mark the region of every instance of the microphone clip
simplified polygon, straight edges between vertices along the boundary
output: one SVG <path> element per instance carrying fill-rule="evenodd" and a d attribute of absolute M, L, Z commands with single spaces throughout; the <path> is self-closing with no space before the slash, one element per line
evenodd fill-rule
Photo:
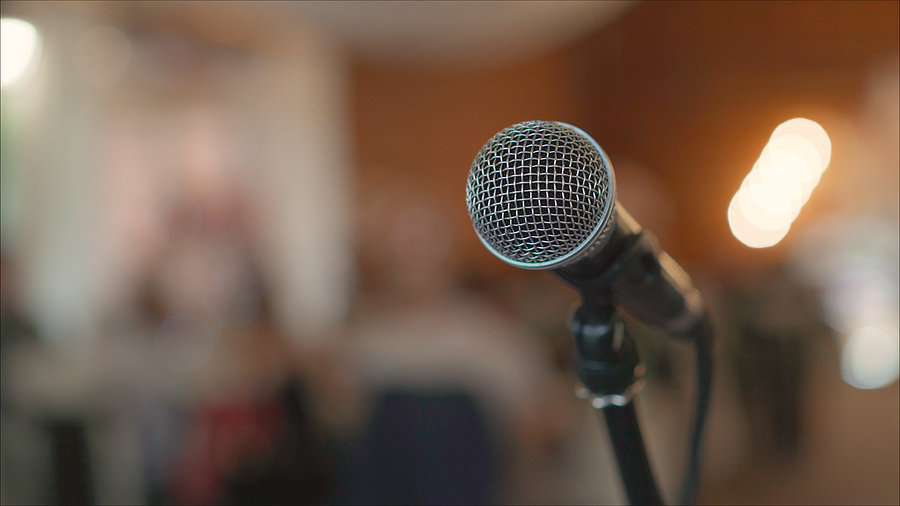
<path fill-rule="evenodd" d="M 588 400 L 594 408 L 601 409 L 612 405 L 621 407 L 627 405 L 644 386 L 642 378 L 646 367 L 640 364 L 635 342 L 628 333 L 615 308 L 609 306 L 605 312 L 583 305 L 577 309 L 571 320 L 571 331 L 575 341 L 574 348 L 576 371 L 581 382 L 576 389 L 576 395 L 580 398 Z"/>
<path fill-rule="evenodd" d="M 655 237 L 644 229 L 636 232 L 619 227 L 615 232 L 607 248 L 594 257 L 583 260 L 578 264 L 555 269 L 554 273 L 580 291 L 584 305 L 602 311 L 605 306 L 619 306 L 645 323 L 664 330 L 676 337 L 688 337 L 705 315 L 703 299 L 687 274 L 659 245 Z"/>

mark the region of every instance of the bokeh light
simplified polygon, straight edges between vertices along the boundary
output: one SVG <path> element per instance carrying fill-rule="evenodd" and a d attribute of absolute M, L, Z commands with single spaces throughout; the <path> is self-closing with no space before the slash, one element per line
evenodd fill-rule
<path fill-rule="evenodd" d="M 41 39 L 39 33 L 33 25 L 25 21 L 14 18 L 1 18 L 0 23 L 0 86 L 5 88 L 18 82 L 32 69 L 36 67 L 41 55 Z"/>
<path fill-rule="evenodd" d="M 838 337 L 841 354 L 841 375 L 847 383 L 857 388 L 872 389 L 887 386 L 897 378 L 898 335 L 898 307 L 900 275 L 898 265 L 900 241 L 896 221 L 864 216 L 852 219 L 830 217 L 804 231 L 794 245 L 791 269 L 800 281 L 817 289 L 820 298 L 822 319 Z"/>
<path fill-rule="evenodd" d="M 770 138 L 770 143 L 783 136 L 790 136 L 807 140 L 812 144 L 819 154 L 821 161 L 821 168 L 820 172 L 825 170 L 830 161 L 831 155 L 831 144 L 830 139 L 823 127 L 814 121 L 803 118 L 794 118 L 779 125 L 773 132 Z M 790 150 L 797 150 L 793 145 Z"/>
<path fill-rule="evenodd" d="M 108 88 L 117 83 L 126 70 L 130 61 L 132 52 L 132 45 L 126 35 L 116 28 L 108 26 L 96 26 L 85 31 L 79 38 L 75 46 L 74 58 L 76 70 L 81 78 L 88 84 L 94 87 L 102 89 Z"/>
<path fill-rule="evenodd" d="M 785 166 L 771 161 L 767 162 L 761 159 L 754 171 L 754 177 L 749 179 L 758 180 L 757 184 L 763 186 L 766 193 L 776 193 L 778 200 L 786 200 L 788 207 L 788 213 L 791 221 L 798 215 L 803 203 L 803 189 L 794 174 Z"/>
<path fill-rule="evenodd" d="M 897 299 L 896 273 L 892 277 L 892 268 L 885 262 L 879 262 L 877 258 L 859 255 L 855 258 L 851 257 L 841 271 L 832 274 L 822 294 L 822 299 L 824 312 L 823 316 L 827 324 L 837 332 L 846 333 L 857 328 L 876 324 L 885 320 L 890 321 L 891 315 L 896 313 Z"/>
<path fill-rule="evenodd" d="M 774 230 L 789 226 L 792 221 L 792 208 L 790 199 L 776 186 L 760 182 L 752 182 L 748 181 L 736 195 L 739 207 L 745 217 L 753 226 L 765 230 Z"/>
<path fill-rule="evenodd" d="M 740 206 L 739 195 L 735 195 L 731 202 L 728 212 L 728 220 L 733 234 L 737 237 L 747 246 L 757 248 L 762 248 L 771 246 L 779 242 L 787 233 L 790 227 L 790 223 L 785 224 L 779 228 L 767 229 L 761 228 L 748 221 L 744 212 Z"/>
<path fill-rule="evenodd" d="M 800 188 L 804 197 L 802 203 L 806 202 L 813 189 L 817 184 L 825 167 L 822 162 L 822 157 L 810 141 L 792 134 L 786 134 L 771 140 L 766 146 L 760 158 L 760 163 L 769 166 L 774 165 L 782 168 L 793 176 Z"/>
<path fill-rule="evenodd" d="M 874 327 L 861 327 L 850 334 L 842 350 L 841 357 L 841 371 L 843 379 L 849 384 L 860 389 L 873 389 L 885 386 L 896 380 L 900 371 L 900 348 L 898 342 L 900 335 L 897 331 L 890 332 Z"/>
<path fill-rule="evenodd" d="M 735 237 L 749 247 L 760 248 L 774 246 L 784 237 L 818 182 L 830 159 L 831 142 L 822 127 L 813 121 L 801 118 L 795 118 L 779 125 L 774 131 L 762 153 L 731 202 L 728 211 L 729 224 Z"/>

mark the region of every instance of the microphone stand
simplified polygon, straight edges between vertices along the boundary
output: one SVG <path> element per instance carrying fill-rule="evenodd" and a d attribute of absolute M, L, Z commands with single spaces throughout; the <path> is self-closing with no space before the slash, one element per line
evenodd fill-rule
<path fill-rule="evenodd" d="M 695 345 L 697 360 L 697 389 L 694 424 L 689 443 L 687 467 L 679 500 L 679 504 L 695 504 L 699 474 L 700 447 L 710 396 L 712 376 L 712 327 L 698 293 L 688 289 L 679 267 L 666 264 L 664 255 L 651 235 L 628 223 L 629 217 L 624 217 L 615 231 L 608 245 L 591 259 L 570 267 L 555 269 L 554 273 L 581 291 L 582 304 L 572 317 L 571 328 L 575 343 L 575 361 L 577 374 L 583 385 L 577 393 L 603 412 L 629 502 L 634 505 L 663 504 L 646 452 L 632 399 L 642 388 L 644 367 L 640 364 L 635 344 L 620 318 L 616 306 L 621 305 L 644 321 L 667 330 L 676 336 L 690 339 Z M 689 301 L 695 296 L 693 307 Z"/>
<path fill-rule="evenodd" d="M 576 367 L 583 384 L 578 396 L 590 400 L 592 406 L 602 410 L 618 463 L 624 487 L 630 503 L 634 505 L 663 504 L 646 452 L 632 399 L 642 387 L 643 366 L 639 364 L 635 343 L 627 332 L 614 307 L 595 309 L 583 304 L 573 316 L 571 327 L 575 341 Z"/>

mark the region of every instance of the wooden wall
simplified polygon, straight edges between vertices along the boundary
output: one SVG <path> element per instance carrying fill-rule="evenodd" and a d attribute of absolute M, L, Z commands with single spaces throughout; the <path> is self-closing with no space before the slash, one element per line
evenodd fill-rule
<path fill-rule="evenodd" d="M 492 134 L 516 122 L 531 119 L 555 119 L 577 124 L 593 135 L 616 162 L 623 159 L 639 162 L 669 190 L 677 217 L 664 246 L 686 266 L 753 265 L 775 262 L 784 254 L 784 245 L 766 250 L 747 249 L 732 237 L 726 219 L 727 204 L 777 124 L 798 115 L 815 119 L 828 129 L 857 113 L 872 66 L 898 53 L 898 2 L 646 2 L 570 46 L 533 60 L 491 69 L 467 70 L 422 66 L 416 67 L 356 61 L 353 90 L 356 136 L 357 196 L 376 195 L 387 185 L 401 184 L 400 194 L 431 195 L 444 201 L 460 227 L 446 267 L 476 269 L 489 273 L 512 273 L 482 249 L 468 222 L 463 199 L 466 173 L 477 151 Z M 805 207 L 794 227 L 801 227 L 829 204 L 825 190 Z M 373 233 L 371 207 L 360 204 L 359 227 Z M 842 164 L 841 139 L 835 137 L 832 169 Z M 372 258 L 365 231 L 360 237 L 361 257 Z M 828 173 L 820 186 L 828 187 Z"/>

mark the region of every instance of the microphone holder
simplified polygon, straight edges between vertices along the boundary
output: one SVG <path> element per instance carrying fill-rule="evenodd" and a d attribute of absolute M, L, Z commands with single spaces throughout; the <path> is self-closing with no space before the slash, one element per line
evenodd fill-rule
<path fill-rule="evenodd" d="M 589 399 L 593 407 L 602 409 L 629 503 L 636 505 L 663 504 L 661 499 L 646 452 L 632 399 L 643 386 L 642 375 L 645 368 L 640 364 L 634 341 L 628 333 L 615 308 L 611 306 L 599 310 L 584 304 L 577 309 L 572 319 L 571 328 L 575 342 L 575 356 L 577 373 L 583 384 L 578 393 L 579 397 Z"/>
<path fill-rule="evenodd" d="M 495 135 L 481 148 L 470 169 L 466 187 L 466 203 L 477 234 L 489 251 L 513 266 L 530 269 L 550 269 L 581 292 L 582 303 L 572 320 L 578 374 L 584 385 L 584 396 L 604 412 L 627 493 L 632 504 L 662 503 L 646 454 L 631 399 L 641 387 L 641 371 L 635 345 L 619 317 L 617 307 L 645 323 L 692 342 L 697 350 L 697 390 L 695 419 L 688 450 L 688 458 L 680 504 L 694 504 L 696 495 L 702 435 L 709 400 L 712 376 L 712 328 L 700 294 L 685 271 L 661 248 L 652 234 L 646 233 L 616 200 L 613 167 L 599 145 L 583 131 L 566 123 L 535 121 L 516 124 Z"/>
<path fill-rule="evenodd" d="M 690 286 L 688 277 L 660 250 L 654 236 L 636 226 L 629 226 L 627 214 L 615 229 L 609 242 L 598 254 L 577 264 L 556 269 L 555 273 L 580 291 L 582 303 L 571 319 L 571 329 L 575 343 L 574 349 L 576 370 L 582 385 L 576 393 L 591 402 L 592 406 L 602 410 L 618 463 L 625 490 L 631 504 L 663 504 L 646 452 L 632 399 L 642 388 L 644 367 L 640 364 L 636 346 L 620 317 L 617 306 L 621 306 L 642 321 L 666 330 L 674 336 L 693 341 L 696 348 L 698 377 L 696 417 L 689 447 L 689 460 L 679 503 L 694 504 L 697 486 L 700 447 L 710 389 L 712 365 L 711 351 L 712 329 L 698 292 Z"/>

